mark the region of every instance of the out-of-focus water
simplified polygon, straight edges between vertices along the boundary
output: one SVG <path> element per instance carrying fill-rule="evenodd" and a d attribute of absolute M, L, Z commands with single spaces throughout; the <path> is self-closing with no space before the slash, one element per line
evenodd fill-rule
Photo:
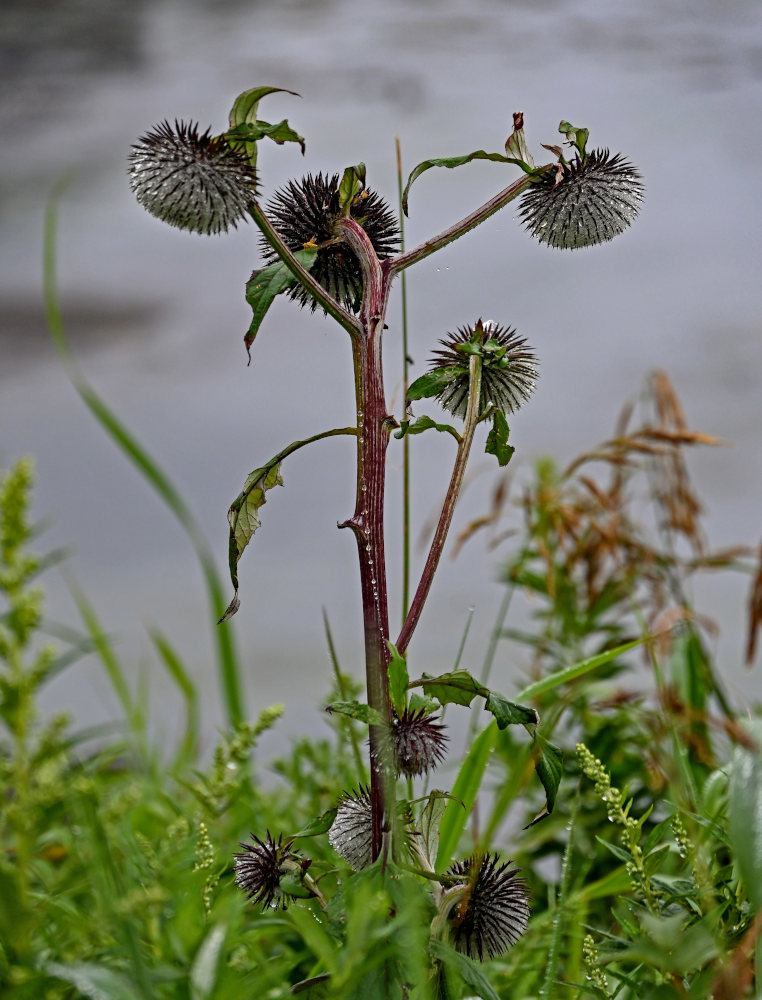
<path fill-rule="evenodd" d="M 68 168 L 76 172 L 61 208 L 59 268 L 62 303 L 70 337 L 88 377 L 177 482 L 213 542 L 224 572 L 227 507 L 248 472 L 291 440 L 353 419 L 350 354 L 344 333 L 284 301 L 273 306 L 248 369 L 241 339 L 250 319 L 242 288 L 257 259 L 254 227 L 220 238 L 197 238 L 156 223 L 132 200 L 124 160 L 133 138 L 164 118 L 192 118 L 221 131 L 234 96 L 250 86 L 269 83 L 301 92 L 302 100 L 278 94 L 262 103 L 262 117 L 289 120 L 308 140 L 304 162 L 295 147 L 263 147 L 261 166 L 266 192 L 303 170 L 332 172 L 363 159 L 373 188 L 396 197 L 394 138 L 399 135 L 407 168 L 425 158 L 503 146 L 514 110 L 524 110 L 529 143 L 554 142 L 561 117 L 591 128 L 591 143 L 626 153 L 641 167 L 648 189 L 642 216 L 630 231 L 611 245 L 573 254 L 548 250 L 527 239 L 509 208 L 447 250 L 409 271 L 411 351 L 419 367 L 444 331 L 483 315 L 509 323 L 529 338 L 543 361 L 539 391 L 511 425 L 517 465 L 547 451 L 565 460 L 605 437 L 621 404 L 655 365 L 672 375 L 691 425 L 732 443 L 697 456 L 692 468 L 708 506 L 707 528 L 714 544 L 756 543 L 762 530 L 760 417 L 762 212 L 758 178 L 762 97 L 762 10 L 757 3 L 686 0 L 611 3 L 595 0 L 387 2 L 186 3 L 61 0 L 56 5 L 15 0 L 0 11 L 3 158 L 0 302 L 0 465 L 27 451 L 39 460 L 38 514 L 55 518 L 45 541 L 74 547 L 69 567 L 116 638 L 131 673 L 150 671 L 155 724 L 171 729 L 180 709 L 151 663 L 145 625 L 161 626 L 186 657 L 204 693 L 210 733 L 220 715 L 200 573 L 184 537 L 160 502 L 105 438 L 74 393 L 46 335 L 41 308 L 41 247 L 44 204 L 53 182 Z M 321 727 L 315 702 L 330 683 L 320 609 L 328 610 L 343 667 L 360 673 L 361 640 L 354 543 L 334 526 L 352 511 L 352 442 L 339 437 L 293 457 L 284 468 L 285 484 L 263 510 L 263 527 L 244 558 L 237 635 L 248 666 L 247 695 L 252 712 L 277 699 L 289 706 L 283 736 Z M 471 604 L 477 606 L 463 665 L 478 665 L 500 596 L 497 559 L 476 542 L 440 574 L 411 651 L 415 672 L 450 666 Z M 476 163 L 457 172 L 431 170 L 412 191 L 406 237 L 410 246 L 454 221 L 508 182 L 500 165 Z M 755 688 L 742 666 L 744 587 L 720 578 L 702 593 L 705 609 L 727 623 L 719 649 L 731 686 Z M 113 701 L 97 666 L 84 664 L 50 688 L 50 705 L 72 705 L 87 720 L 115 716 Z M 414 516 L 420 525 L 446 488 L 451 441 L 414 441 Z M 494 477 L 480 459 L 458 523 L 482 511 Z M 399 380 L 399 300 L 391 308 L 386 357 L 389 390 Z M 65 582 L 48 577 L 50 613 L 59 620 L 75 618 Z M 512 692 L 522 662 L 504 648 L 494 672 L 495 685 Z M 398 510 L 389 519 L 391 590 L 398 592 Z M 400 492 L 399 455 L 390 450 L 390 495 Z"/>

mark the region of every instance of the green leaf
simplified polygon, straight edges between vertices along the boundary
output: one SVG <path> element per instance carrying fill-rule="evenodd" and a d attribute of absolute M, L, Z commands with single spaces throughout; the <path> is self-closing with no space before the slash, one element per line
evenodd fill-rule
<path fill-rule="evenodd" d="M 248 330 L 244 338 L 244 344 L 251 360 L 250 349 L 265 316 L 276 296 L 296 284 L 297 280 L 286 264 L 279 260 L 264 268 L 253 271 L 250 279 L 246 285 L 246 300 L 252 308 L 253 316 Z M 317 247 L 306 247 L 293 254 L 306 270 L 310 270 L 317 259 Z"/>
<path fill-rule="evenodd" d="M 407 435 L 413 435 L 422 433 L 427 430 L 434 429 L 439 432 L 445 432 L 451 434 L 459 444 L 461 441 L 461 436 L 458 432 L 452 425 L 436 423 L 431 417 L 425 415 L 418 418 L 411 423 L 409 420 L 402 420 L 400 424 L 400 429 L 393 434 L 396 439 L 401 439 Z"/>
<path fill-rule="evenodd" d="M 191 1000 L 209 1000 L 214 994 L 218 978 L 226 935 L 226 926 L 222 924 L 215 924 L 204 939 L 197 952 L 190 970 L 190 994 Z"/>
<path fill-rule="evenodd" d="M 389 693 L 392 704 L 398 716 L 402 716 L 405 710 L 407 702 L 407 689 L 409 681 L 409 677 L 405 660 L 399 653 L 394 644 L 387 642 L 391 655 L 387 671 L 389 686 Z"/>
<path fill-rule="evenodd" d="M 558 131 L 566 136 L 566 142 L 575 146 L 579 152 L 581 159 L 584 160 L 586 156 L 586 144 L 589 137 L 589 130 L 585 128 L 579 128 L 564 120 L 559 125 Z"/>
<path fill-rule="evenodd" d="M 229 129 L 225 136 L 231 145 L 237 142 L 255 142 L 264 137 L 269 138 L 277 144 L 282 145 L 287 142 L 294 142 L 299 143 L 303 156 L 305 152 L 305 144 L 304 137 L 298 134 L 285 119 L 278 123 L 272 124 L 261 120 L 253 123 L 242 123 L 234 128 Z"/>
<path fill-rule="evenodd" d="M 242 125 L 250 125 L 256 127 L 257 121 L 258 104 L 261 98 L 272 93 L 288 93 L 294 96 L 300 96 L 295 92 L 276 87 L 263 86 L 250 89 L 240 94 L 235 100 L 229 115 L 229 124 L 231 131 Z M 246 153 L 252 165 L 256 167 L 257 152 L 256 141 L 246 141 L 245 146 Z"/>
<path fill-rule="evenodd" d="M 553 811 L 557 792 L 561 780 L 563 769 L 563 753 L 559 747 L 551 743 L 538 733 L 535 733 L 532 746 L 536 772 L 543 786 L 546 796 L 546 806 L 527 826 L 531 826 L 547 816 Z"/>
<path fill-rule="evenodd" d="M 489 153 L 483 150 L 479 150 L 462 156 L 424 160 L 416 166 L 409 176 L 402 197 L 402 206 L 404 214 L 408 216 L 408 197 L 410 188 L 416 179 L 426 171 L 433 167 L 444 167 L 450 169 L 455 168 L 475 160 L 486 160 L 517 165 L 527 172 L 532 172 L 532 168 L 520 159 L 498 153 Z"/>
<path fill-rule="evenodd" d="M 366 168 L 364 162 L 345 168 L 339 187 L 339 206 L 344 216 L 349 216 L 351 208 L 355 198 L 362 193 L 365 188 Z"/>
<path fill-rule="evenodd" d="M 450 968 L 472 990 L 484 1000 L 500 1000 L 499 996 L 483 972 L 480 965 L 468 956 L 458 951 L 441 941 L 432 938 L 429 945 L 431 955 Z"/>
<path fill-rule="evenodd" d="M 421 835 L 420 846 L 432 869 L 436 863 L 439 841 L 439 828 L 446 809 L 447 804 L 450 794 L 439 790 L 432 790 L 429 794 L 427 802 L 421 813 L 418 826 Z"/>
<path fill-rule="evenodd" d="M 744 725 L 751 738 L 747 746 L 736 745 L 731 766 L 728 807 L 730 840 L 735 853 L 736 862 L 747 893 L 757 911 L 762 910 L 762 720 L 756 719 Z"/>
<path fill-rule="evenodd" d="M 501 468 L 506 466 L 514 454 L 515 448 L 508 444 L 509 426 L 505 415 L 499 411 L 494 411 L 492 427 L 488 434 L 484 453 L 495 455 Z"/>
<path fill-rule="evenodd" d="M 334 822 L 337 812 L 337 808 L 331 808 L 314 819 L 296 833 L 292 835 L 290 839 L 304 838 L 308 838 L 319 835 L 328 831 Z"/>
<path fill-rule="evenodd" d="M 453 380 L 467 374 L 468 368 L 459 366 L 447 366 L 434 370 L 419 377 L 408 388 L 406 396 L 407 402 L 435 396 L 450 384 Z"/>
<path fill-rule="evenodd" d="M 366 704 L 355 701 L 349 702 L 334 702 L 328 705 L 325 710 L 330 714 L 335 713 L 341 714 L 357 720 L 369 725 L 384 725 L 384 720 L 381 713 Z"/>
<path fill-rule="evenodd" d="M 441 706 L 437 700 L 414 691 L 412 691 L 409 696 L 408 703 L 411 712 L 417 712 L 422 711 L 427 715 L 438 710 Z"/>
<path fill-rule="evenodd" d="M 71 984 L 83 996 L 91 1000 L 140 1000 L 145 995 L 122 975 L 106 967 L 91 963 L 81 963 L 70 965 L 49 961 L 44 967 L 45 974 Z"/>
<path fill-rule="evenodd" d="M 425 693 L 438 699 L 442 705 L 453 703 L 468 707 L 475 696 L 488 698 L 490 694 L 489 690 L 464 670 L 458 670 L 434 677 L 424 673 L 418 685 L 423 687 Z"/>
<path fill-rule="evenodd" d="M 497 692 L 490 691 L 485 704 L 485 710 L 493 714 L 496 720 L 499 729 L 504 729 L 509 725 L 519 724 L 526 725 L 538 725 L 540 720 L 539 716 L 535 709 L 512 702 Z"/>
<path fill-rule="evenodd" d="M 452 797 L 448 802 L 439 828 L 439 846 L 435 871 L 441 872 L 449 866 L 474 804 L 489 758 L 497 737 L 497 724 L 493 720 L 473 742 L 459 771 L 451 792 Z"/>
<path fill-rule="evenodd" d="M 235 614 L 239 607 L 237 566 L 243 552 L 260 525 L 259 510 L 267 502 L 266 492 L 277 485 L 284 485 L 280 472 L 280 460 L 275 460 L 271 463 L 255 470 L 247 477 L 242 491 L 230 507 L 228 513 L 228 519 L 230 527 L 229 544 L 229 564 L 231 579 L 235 592 L 234 597 L 221 619 L 219 623 L 226 621 Z"/>

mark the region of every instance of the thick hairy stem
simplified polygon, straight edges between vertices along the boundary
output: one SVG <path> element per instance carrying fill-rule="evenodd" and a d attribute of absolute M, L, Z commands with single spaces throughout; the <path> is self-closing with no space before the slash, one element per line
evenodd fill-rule
<path fill-rule="evenodd" d="M 297 279 L 314 297 L 321 306 L 352 336 L 361 336 L 363 332 L 360 322 L 331 296 L 301 264 L 283 240 L 259 204 L 255 200 L 250 207 L 250 213 L 266 240 Z"/>
<path fill-rule="evenodd" d="M 364 332 L 362 337 L 352 339 L 358 424 L 356 506 L 352 518 L 343 525 L 353 529 L 358 547 L 362 595 L 368 704 L 388 722 L 392 718 L 387 676 L 389 627 L 384 541 L 385 461 L 390 425 L 384 393 L 382 363 L 382 336 L 389 285 L 384 282 L 379 261 L 365 231 L 348 217 L 337 224 L 338 231 L 354 252 L 363 270 L 364 288 L 360 320 Z M 372 827 L 372 856 L 374 860 L 381 854 L 385 832 L 391 829 L 394 812 L 394 786 L 384 756 L 386 741 L 380 727 L 370 726 L 370 752 Z"/>
<path fill-rule="evenodd" d="M 385 261 L 383 267 L 390 278 L 457 239 L 477 226 L 501 209 L 525 190 L 532 182 L 531 175 L 525 175 L 501 191 L 488 201 L 452 226 L 418 246 Z"/>
<path fill-rule="evenodd" d="M 396 644 L 398 650 L 402 655 L 407 648 L 419 620 L 440 559 L 457 502 L 476 427 L 479 421 L 479 404 L 481 384 L 481 358 L 473 354 L 469 360 L 469 388 L 468 403 L 463 433 L 459 446 L 447 493 L 425 564 L 420 581 Z"/>

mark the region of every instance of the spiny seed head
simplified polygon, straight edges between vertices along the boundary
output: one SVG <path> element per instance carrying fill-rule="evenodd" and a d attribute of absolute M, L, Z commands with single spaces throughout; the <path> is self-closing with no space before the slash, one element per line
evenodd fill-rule
<path fill-rule="evenodd" d="M 292 181 L 275 193 L 268 205 L 267 210 L 277 231 L 290 249 L 295 252 L 311 241 L 321 246 L 310 272 L 329 294 L 349 310 L 358 311 L 362 297 L 363 281 L 359 263 L 346 244 L 338 243 L 322 246 L 334 238 L 334 225 L 341 215 L 339 200 L 339 174 L 329 177 L 320 173 L 316 176 L 308 175 L 299 181 Z M 360 224 L 367 234 L 379 258 L 383 259 L 398 250 L 400 240 L 396 217 L 385 202 L 376 192 L 366 189 L 353 199 L 349 216 Z M 288 294 L 302 305 L 315 310 L 316 302 L 300 284 L 290 289 Z M 262 240 L 261 251 L 266 264 L 274 263 L 278 258 L 268 243 Z"/>
<path fill-rule="evenodd" d="M 636 218 L 645 194 L 640 172 L 619 154 L 611 156 L 608 149 L 595 149 L 583 158 L 578 154 L 572 162 L 559 164 L 557 170 L 549 169 L 527 189 L 522 197 L 519 217 L 532 236 L 552 247 L 574 249 L 610 241 L 626 229 Z"/>
<path fill-rule="evenodd" d="M 524 338 L 520 337 L 514 328 L 505 328 L 493 322 L 479 319 L 473 326 L 463 326 L 440 341 L 441 348 L 432 354 L 430 371 L 449 370 L 453 376 L 436 396 L 441 405 L 455 416 L 465 417 L 468 403 L 469 377 L 469 354 L 473 352 L 473 345 L 479 348 L 482 359 L 482 367 L 479 411 L 483 412 L 490 403 L 503 413 L 514 413 L 531 395 L 538 377 L 538 360 Z"/>
<path fill-rule="evenodd" d="M 402 716 L 394 718 L 389 728 L 390 738 L 398 776 L 402 774 L 408 777 L 418 776 L 436 768 L 445 755 L 445 746 L 449 739 L 444 733 L 445 727 L 437 722 L 437 717 L 427 716 L 423 709 L 415 712 L 406 709 Z"/>
<path fill-rule="evenodd" d="M 447 874 L 462 879 L 461 883 L 446 891 L 441 904 L 445 909 L 450 930 L 455 948 L 473 959 L 483 961 L 505 952 L 516 943 L 527 928 L 529 916 L 528 894 L 519 869 L 510 867 L 510 861 L 499 864 L 499 855 L 475 855 L 450 867 Z"/>
<path fill-rule="evenodd" d="M 372 811 L 370 791 L 360 784 L 357 794 L 344 793 L 340 799 L 336 816 L 329 832 L 329 843 L 338 854 L 356 871 L 369 867 L 372 859 Z"/>
<path fill-rule="evenodd" d="M 252 834 L 252 843 L 241 843 L 244 852 L 235 854 L 235 881 L 254 903 L 262 903 L 264 908 L 286 908 L 287 901 L 280 888 L 280 878 L 298 865 L 298 855 L 291 851 L 293 841 L 283 843 L 282 834 L 276 844 L 268 829 L 264 842 Z"/>
<path fill-rule="evenodd" d="M 209 130 L 199 135 L 198 124 L 175 121 L 175 128 L 165 121 L 137 141 L 129 156 L 129 175 L 131 187 L 139 202 L 151 214 L 173 226 L 207 235 L 224 232 L 245 218 L 255 193 L 256 179 L 254 168 L 245 156 L 231 147 L 223 136 L 212 137 Z"/>

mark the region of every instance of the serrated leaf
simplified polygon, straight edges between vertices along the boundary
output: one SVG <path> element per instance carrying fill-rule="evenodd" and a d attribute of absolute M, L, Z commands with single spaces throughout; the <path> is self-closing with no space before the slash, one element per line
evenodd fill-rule
<path fill-rule="evenodd" d="M 337 808 L 331 808 L 314 819 L 296 833 L 291 835 L 290 839 L 304 838 L 308 838 L 319 835 L 328 831 L 334 822 L 337 812 Z"/>
<path fill-rule="evenodd" d="M 468 956 L 454 949 L 440 940 L 432 939 L 429 945 L 430 952 L 432 956 L 447 966 L 483 1000 L 500 1000 L 499 996 L 483 972 L 480 965 Z"/>
<path fill-rule="evenodd" d="M 436 395 L 449 385 L 456 378 L 461 377 L 467 372 L 467 368 L 456 366 L 447 366 L 442 368 L 438 368 L 417 378 L 409 387 L 406 394 L 406 400 L 411 401 L 431 397 Z"/>
<path fill-rule="evenodd" d="M 422 433 L 429 429 L 433 429 L 441 433 L 448 433 L 452 435 L 459 444 L 461 441 L 461 436 L 458 432 L 452 425 L 436 423 L 431 417 L 425 415 L 418 418 L 414 421 L 406 420 L 401 421 L 399 430 L 395 432 L 394 437 L 397 439 L 401 439 L 408 435 L 413 435 Z"/>
<path fill-rule="evenodd" d="M 405 660 L 399 653 L 393 643 L 387 643 L 390 653 L 390 659 L 387 672 L 389 687 L 389 695 L 393 706 L 398 716 L 402 716 L 405 710 L 407 702 L 407 689 L 409 681 L 409 677 Z"/>
<path fill-rule="evenodd" d="M 257 122 L 258 105 L 261 98 L 273 93 L 288 93 L 294 96 L 301 96 L 294 92 L 283 88 L 265 86 L 252 88 L 238 95 L 234 102 L 229 115 L 229 125 L 231 130 L 243 125 L 249 125 L 256 126 Z M 256 167 L 257 151 L 256 141 L 248 141 L 244 143 L 247 156 L 254 167 Z"/>
<path fill-rule="evenodd" d="M 497 692 L 490 691 L 485 704 L 485 710 L 493 714 L 496 720 L 499 729 L 504 729 L 509 725 L 519 724 L 524 725 L 538 725 L 540 720 L 539 716 L 535 709 L 512 702 Z"/>
<path fill-rule="evenodd" d="M 420 684 L 426 694 L 433 696 L 443 705 L 453 703 L 468 707 L 475 696 L 480 696 L 486 698 L 490 695 L 490 691 L 465 670 L 458 670 L 434 677 L 423 673 Z"/>
<path fill-rule="evenodd" d="M 526 171 L 531 173 L 531 168 L 519 159 L 499 153 L 489 153 L 483 150 L 478 150 L 467 155 L 445 158 L 436 158 L 423 161 L 416 166 L 409 176 L 402 197 L 402 206 L 404 214 L 408 216 L 408 202 L 409 190 L 416 179 L 426 171 L 433 167 L 443 167 L 452 169 L 476 160 L 486 160 L 517 165 Z"/>
<path fill-rule="evenodd" d="M 339 205 L 342 212 L 345 216 L 349 216 L 353 201 L 365 188 L 366 168 L 364 162 L 344 169 L 339 188 Z"/>
<path fill-rule="evenodd" d="M 265 316 L 275 298 L 280 294 L 297 283 L 297 279 L 283 262 L 279 260 L 264 268 L 254 271 L 246 285 L 246 299 L 253 311 L 253 316 L 248 330 L 244 338 L 244 343 L 251 360 L 250 349 Z M 317 258 L 317 247 L 308 247 L 295 252 L 294 255 L 304 268 L 309 271 Z"/>
<path fill-rule="evenodd" d="M 229 129 L 225 136 L 231 144 L 236 141 L 241 142 L 255 142 L 262 138 L 268 137 L 277 144 L 281 145 L 287 142 L 294 142 L 299 143 L 303 156 L 306 150 L 304 137 L 298 134 L 285 119 L 278 123 L 272 124 L 262 120 L 252 123 L 248 122 L 240 124 L 233 128 Z"/>
<path fill-rule="evenodd" d="M 551 743 L 542 736 L 536 732 L 533 741 L 533 754 L 535 762 L 535 769 L 545 791 L 546 799 L 546 806 L 527 826 L 533 825 L 550 814 L 554 808 L 556 796 L 563 772 L 563 753 L 559 747 Z"/>
<path fill-rule="evenodd" d="M 501 411 L 495 411 L 492 418 L 493 422 L 486 441 L 485 453 L 495 455 L 501 468 L 506 466 L 514 454 L 515 448 L 508 444 L 509 428 L 506 416 Z"/>
<path fill-rule="evenodd" d="M 325 710 L 330 714 L 335 713 L 341 714 L 357 720 L 369 725 L 384 725 L 384 720 L 380 712 L 363 703 L 353 701 L 351 702 L 334 702 L 328 705 Z"/>
<path fill-rule="evenodd" d="M 421 835 L 420 846 L 431 867 L 434 868 L 437 857 L 439 841 L 439 830 L 449 797 L 449 793 L 433 789 L 429 794 L 427 803 L 421 812 L 419 824 L 419 831 Z"/>

